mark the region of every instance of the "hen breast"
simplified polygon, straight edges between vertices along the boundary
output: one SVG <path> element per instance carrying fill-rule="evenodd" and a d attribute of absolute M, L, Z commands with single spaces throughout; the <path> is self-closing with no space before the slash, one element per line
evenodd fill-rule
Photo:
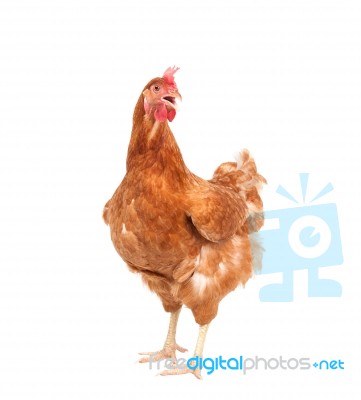
<path fill-rule="evenodd" d="M 183 260 L 196 253 L 200 246 L 200 236 L 189 221 L 185 211 L 181 195 L 173 192 L 162 183 L 155 184 L 154 180 L 147 181 L 140 176 L 135 181 L 130 173 L 123 181 L 106 207 L 107 219 L 111 229 L 111 235 L 114 246 L 123 259 L 134 268 L 141 270 L 153 271 L 171 279 L 175 267 Z"/>

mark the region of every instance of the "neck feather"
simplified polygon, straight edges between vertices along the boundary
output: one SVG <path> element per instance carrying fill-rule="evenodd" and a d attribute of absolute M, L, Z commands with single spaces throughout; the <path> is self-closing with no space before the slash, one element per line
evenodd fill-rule
<path fill-rule="evenodd" d="M 140 96 L 134 112 L 133 121 L 133 128 L 128 150 L 127 163 L 127 171 L 134 169 L 143 169 L 152 167 L 158 170 L 158 173 L 165 171 L 172 173 L 176 173 L 179 180 L 182 175 L 189 174 L 188 170 L 184 163 L 180 150 L 172 133 L 167 121 L 161 122 L 156 120 L 152 114 L 148 115 L 145 114 L 143 103 L 143 96 Z"/>

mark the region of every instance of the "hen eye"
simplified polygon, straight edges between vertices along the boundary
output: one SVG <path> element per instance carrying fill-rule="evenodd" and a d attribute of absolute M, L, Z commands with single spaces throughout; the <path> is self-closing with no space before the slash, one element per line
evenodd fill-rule
<path fill-rule="evenodd" d="M 154 92 L 159 92 L 161 88 L 159 85 L 155 85 L 153 88 Z"/>

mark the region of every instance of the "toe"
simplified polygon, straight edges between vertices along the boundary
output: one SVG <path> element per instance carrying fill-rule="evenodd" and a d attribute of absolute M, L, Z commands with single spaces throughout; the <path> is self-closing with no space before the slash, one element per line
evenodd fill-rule
<path fill-rule="evenodd" d="M 175 350 L 179 351 L 183 353 L 188 351 L 188 349 L 182 347 L 177 344 L 175 344 Z"/>
<path fill-rule="evenodd" d="M 163 371 L 158 375 L 164 376 L 181 375 L 188 374 L 192 374 L 198 379 L 202 379 L 201 370 L 197 368 L 195 370 L 187 368 L 176 368 L 172 369 L 168 369 Z"/>

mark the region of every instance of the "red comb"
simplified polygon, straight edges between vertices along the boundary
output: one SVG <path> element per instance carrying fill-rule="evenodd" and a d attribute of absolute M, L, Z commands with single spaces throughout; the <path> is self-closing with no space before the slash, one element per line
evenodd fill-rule
<path fill-rule="evenodd" d="M 172 66 L 174 67 L 170 67 L 164 72 L 163 77 L 169 85 L 175 85 L 174 76 L 174 75 L 179 69 L 178 67 Z"/>

